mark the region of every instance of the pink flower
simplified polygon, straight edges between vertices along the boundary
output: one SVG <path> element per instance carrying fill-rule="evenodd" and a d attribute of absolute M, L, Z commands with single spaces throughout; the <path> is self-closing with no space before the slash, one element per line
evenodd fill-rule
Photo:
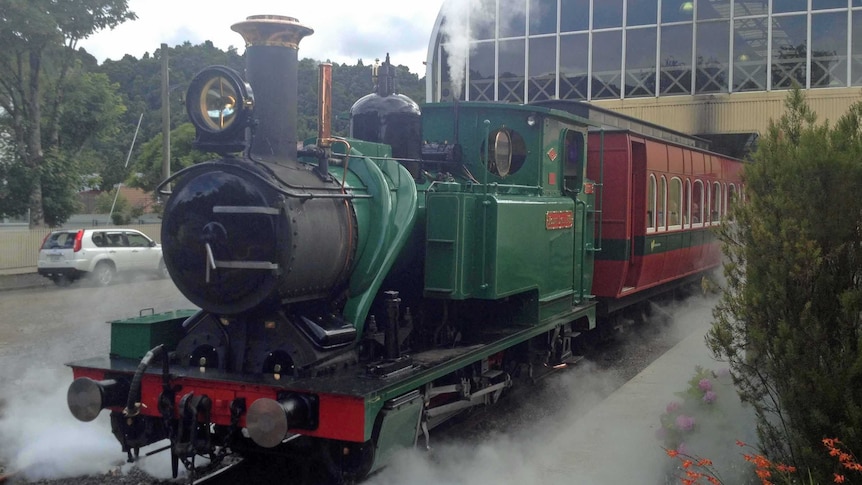
<path fill-rule="evenodd" d="M 692 417 L 684 415 L 680 415 L 676 417 L 675 423 L 678 428 L 683 431 L 689 431 L 693 429 L 696 420 Z"/>
<path fill-rule="evenodd" d="M 710 404 L 714 402 L 717 398 L 717 394 L 713 391 L 709 390 L 704 394 L 703 401 L 708 404 Z"/>
<path fill-rule="evenodd" d="M 705 378 L 699 381 L 698 386 L 700 390 L 705 392 L 713 390 L 712 389 L 712 384 L 710 380 Z"/>
<path fill-rule="evenodd" d="M 681 442 L 677 448 L 676 451 L 680 454 L 687 455 L 689 454 L 687 446 L 685 442 Z"/>
<path fill-rule="evenodd" d="M 678 401 L 674 401 L 667 404 L 666 410 L 667 414 L 671 414 L 680 409 L 681 405 Z"/>

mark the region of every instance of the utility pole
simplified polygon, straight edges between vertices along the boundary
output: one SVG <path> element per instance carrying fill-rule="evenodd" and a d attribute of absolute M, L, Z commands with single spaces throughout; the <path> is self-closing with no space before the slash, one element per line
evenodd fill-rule
<path fill-rule="evenodd" d="M 170 136 L 170 107 L 169 68 L 169 64 L 168 47 L 166 43 L 161 43 L 161 103 L 163 146 L 162 180 L 167 179 L 171 175 L 170 162 L 171 151 Z M 170 191 L 170 185 L 164 187 L 165 190 Z"/>

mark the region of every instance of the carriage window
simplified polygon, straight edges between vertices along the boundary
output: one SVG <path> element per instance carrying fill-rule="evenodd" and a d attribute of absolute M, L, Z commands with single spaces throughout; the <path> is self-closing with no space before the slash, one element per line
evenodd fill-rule
<path fill-rule="evenodd" d="M 682 191 L 682 184 L 679 178 L 675 177 L 671 179 L 668 197 L 668 225 L 680 227 L 681 223 Z"/>
<path fill-rule="evenodd" d="M 735 184 L 731 183 L 728 188 L 728 203 L 727 207 L 729 208 L 731 206 L 736 202 L 737 198 L 737 196 Z"/>
<path fill-rule="evenodd" d="M 715 205 L 712 207 L 711 218 L 711 223 L 717 223 L 720 221 L 721 209 L 721 185 L 716 181 L 713 185 L 713 190 L 711 199 Z"/>
<path fill-rule="evenodd" d="M 651 174 L 649 178 L 648 184 L 647 207 L 647 231 L 654 231 L 656 226 L 655 222 L 656 214 L 656 180 L 655 176 Z"/>
<path fill-rule="evenodd" d="M 692 224 L 701 224 L 704 219 L 704 194 L 702 181 L 698 180 L 694 182 L 692 193 Z"/>
<path fill-rule="evenodd" d="M 660 182 L 660 188 L 658 196 L 658 215 L 657 226 L 658 230 L 665 230 L 667 226 L 666 223 L 667 197 L 667 179 L 662 175 Z"/>
<path fill-rule="evenodd" d="M 685 183 L 683 195 L 683 207 L 682 211 L 683 219 L 683 224 L 690 225 L 691 221 L 691 182 L 687 179 Z"/>

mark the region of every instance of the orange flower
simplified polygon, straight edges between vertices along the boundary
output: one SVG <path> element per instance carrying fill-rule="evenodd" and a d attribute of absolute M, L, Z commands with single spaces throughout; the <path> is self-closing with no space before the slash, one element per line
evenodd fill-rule
<path fill-rule="evenodd" d="M 672 458 L 677 457 L 679 453 L 677 450 L 673 449 L 667 449 L 666 452 L 668 456 Z"/>
<path fill-rule="evenodd" d="M 719 480 L 716 478 L 712 476 L 707 476 L 707 480 L 713 485 L 721 485 Z"/>
<path fill-rule="evenodd" d="M 842 463 L 846 463 L 851 461 L 853 457 L 849 454 L 845 453 L 840 453 L 839 456 L 839 461 Z"/>
<path fill-rule="evenodd" d="M 769 470 L 765 469 L 756 469 L 755 472 L 759 478 L 764 479 L 768 478 L 771 476 L 771 472 Z"/>
<path fill-rule="evenodd" d="M 835 473 L 834 476 L 834 483 L 844 483 L 845 481 L 845 477 L 842 475 Z"/>
<path fill-rule="evenodd" d="M 849 462 L 847 463 L 843 463 L 844 466 L 849 469 L 855 471 L 862 471 L 862 464 L 857 463 L 853 462 Z"/>
<path fill-rule="evenodd" d="M 740 440 L 736 440 L 736 445 L 740 447 L 743 447 L 748 446 L 744 442 Z"/>
<path fill-rule="evenodd" d="M 693 461 L 691 460 L 685 460 L 682 465 L 683 470 L 684 469 L 687 469 L 691 467 L 693 465 Z"/>
<path fill-rule="evenodd" d="M 785 473 L 789 473 L 791 474 L 796 472 L 796 468 L 793 466 L 791 466 L 783 464 L 778 464 L 776 467 L 780 472 Z"/>
<path fill-rule="evenodd" d="M 835 447 L 836 444 L 840 444 L 839 440 L 835 438 L 824 438 L 822 441 L 825 446 L 830 447 Z"/>
<path fill-rule="evenodd" d="M 704 458 L 703 458 L 698 461 L 698 466 L 705 467 L 712 466 L 713 464 L 711 460 Z"/>

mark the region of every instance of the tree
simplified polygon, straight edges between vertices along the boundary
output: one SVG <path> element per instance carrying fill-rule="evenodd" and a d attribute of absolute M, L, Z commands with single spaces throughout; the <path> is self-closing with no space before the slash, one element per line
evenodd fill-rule
<path fill-rule="evenodd" d="M 815 483 L 830 483 L 836 460 L 825 453 L 820 442 L 824 437 L 837 437 L 858 454 L 862 448 L 862 252 L 862 198 L 857 196 L 862 180 L 862 101 L 853 105 L 835 125 L 819 124 L 798 87 L 788 94 L 785 114 L 776 122 L 771 122 L 744 174 L 745 202 L 734 206 L 719 231 L 727 261 L 723 268 L 728 283 L 714 314 L 715 320 L 706 340 L 716 357 L 727 360 L 742 400 L 752 404 L 757 415 L 760 444 L 769 458 L 810 470 Z"/>
<path fill-rule="evenodd" d="M 30 211 L 30 227 L 39 227 L 46 223 L 44 197 L 46 189 L 42 176 L 47 154 L 58 147 L 60 142 L 60 119 L 67 90 L 68 76 L 79 56 L 74 54 L 78 41 L 104 28 L 112 28 L 127 20 L 137 18 L 128 8 L 126 0 L 77 0 L 73 2 L 56 0 L 0 0 L 0 71 L 0 107 L 7 113 L 16 148 L 15 159 L 20 165 L 23 180 L 28 182 L 28 204 Z"/>

